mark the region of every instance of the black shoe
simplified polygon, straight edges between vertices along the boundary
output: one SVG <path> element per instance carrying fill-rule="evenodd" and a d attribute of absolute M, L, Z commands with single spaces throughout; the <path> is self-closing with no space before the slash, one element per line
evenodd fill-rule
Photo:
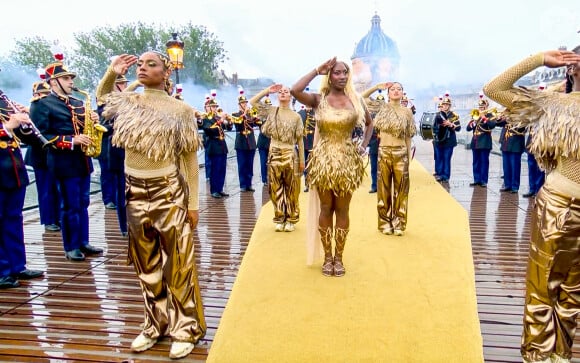
<path fill-rule="evenodd" d="M 12 276 L 7 276 L 3 277 L 0 277 L 0 289 L 4 289 L 15 288 L 20 286 L 20 284 L 17 279 L 16 279 Z"/>
<path fill-rule="evenodd" d="M 44 226 L 45 230 L 46 231 L 59 231 L 62 229 L 56 224 L 48 224 Z"/>
<path fill-rule="evenodd" d="M 517 194 L 518 192 L 518 190 L 513 189 L 509 191 L 513 194 Z"/>
<path fill-rule="evenodd" d="M 254 192 L 256 190 L 251 187 L 246 187 L 248 188 L 241 188 L 242 191 L 250 192 Z"/>
<path fill-rule="evenodd" d="M 74 250 L 73 250 L 65 252 L 65 256 L 68 260 L 75 261 L 83 261 L 85 260 L 85 256 L 81 251 L 80 249 L 76 249 Z"/>
<path fill-rule="evenodd" d="M 112 202 L 110 202 L 106 204 L 105 207 L 107 209 L 115 209 L 117 208 L 115 204 Z"/>
<path fill-rule="evenodd" d="M 39 277 L 41 277 L 44 273 L 43 271 L 26 269 L 17 274 L 16 278 L 20 280 L 26 280 L 33 279 Z"/>
<path fill-rule="evenodd" d="M 443 178 L 437 175 L 435 177 L 436 182 L 437 181 L 442 181 L 443 179 Z"/>
<path fill-rule="evenodd" d="M 473 182 L 468 185 L 470 186 L 474 186 L 481 185 L 481 183 L 477 182 Z"/>
<path fill-rule="evenodd" d="M 124 237 L 128 237 L 128 232 L 124 231 L 120 233 L 122 234 L 121 235 Z"/>
<path fill-rule="evenodd" d="M 80 250 L 81 252 L 87 255 L 94 255 L 103 253 L 103 249 L 101 248 L 95 247 L 89 244 L 87 244 L 82 246 L 81 245 Z"/>
<path fill-rule="evenodd" d="M 536 194 L 532 192 L 529 192 L 522 195 L 525 198 L 530 198 L 535 196 Z"/>
<path fill-rule="evenodd" d="M 485 183 L 481 183 L 478 185 L 482 187 L 485 188 L 486 188 L 487 184 Z"/>
<path fill-rule="evenodd" d="M 503 192 L 507 192 L 512 191 L 510 190 L 512 189 L 503 187 L 498 191 Z"/>
<path fill-rule="evenodd" d="M 369 193 L 373 194 L 371 193 L 377 193 L 377 189 L 375 188 L 373 188 L 369 190 Z"/>
<path fill-rule="evenodd" d="M 223 197 L 229 197 L 230 195 L 230 194 L 223 192 L 219 192 L 219 194 Z"/>
<path fill-rule="evenodd" d="M 212 193 L 211 196 L 214 198 L 222 198 L 222 197 L 221 193 L 215 192 L 216 193 Z"/>

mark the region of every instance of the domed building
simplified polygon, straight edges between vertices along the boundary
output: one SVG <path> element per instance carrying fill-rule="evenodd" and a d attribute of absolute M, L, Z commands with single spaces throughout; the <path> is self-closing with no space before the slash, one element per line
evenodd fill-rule
<path fill-rule="evenodd" d="M 353 80 L 358 91 L 361 91 L 379 82 L 384 82 L 397 78 L 400 59 L 399 51 L 395 41 L 384 33 L 381 28 L 381 18 L 375 13 L 371 20 L 371 28 L 367 34 L 356 44 L 354 52 L 351 58 L 353 69 Z"/>

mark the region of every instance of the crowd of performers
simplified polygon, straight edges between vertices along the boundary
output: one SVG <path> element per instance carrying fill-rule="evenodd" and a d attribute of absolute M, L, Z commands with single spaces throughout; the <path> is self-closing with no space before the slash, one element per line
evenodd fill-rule
<path fill-rule="evenodd" d="M 400 82 L 382 82 L 358 94 L 354 89 L 350 65 L 333 57 L 318 65 L 290 86 L 275 83 L 249 98 L 242 91 L 237 98 L 238 110 L 227 114 L 212 94 L 206 98 L 202 112 L 184 102 L 180 85 L 174 86 L 170 79 L 173 66 L 165 54 L 149 50 L 138 57 L 125 54 L 113 57 L 96 90 L 97 110 L 90 109 L 91 99 L 75 97 L 75 73 L 68 70 L 61 58 L 43 69 L 41 80 L 33 85 L 33 97 L 28 107 L 13 102 L 5 93 L 0 93 L 0 168 L 0 289 L 19 288 L 19 280 L 43 277 L 43 271 L 27 269 L 22 212 L 28 179 L 27 164 L 35 171 L 41 222 L 48 233 L 61 232 L 65 259 L 77 262 L 105 251 L 89 243 L 90 176 L 93 171 L 92 158 L 99 158 L 104 207 L 117 210 L 120 233 L 128 238 L 128 260 L 134 267 L 143 293 L 145 316 L 141 332 L 130 345 L 136 353 L 152 348 L 162 336 L 171 336 L 170 358 L 183 358 L 207 332 L 197 274 L 192 236 L 199 219 L 199 170 L 197 152 L 204 149 L 206 177 L 211 197 L 218 199 L 230 196 L 224 191 L 228 150 L 225 133 L 235 130 L 235 149 L 240 192 L 254 192 L 253 167 L 258 149 L 262 184 L 267 188 L 274 209 L 273 230 L 292 233 L 300 219 L 299 198 L 303 176 L 309 197 L 308 239 L 307 264 L 320 263 L 323 276 L 345 276 L 343 257 L 350 226 L 349 207 L 354 191 L 361 185 L 366 168 L 364 158 L 368 155 L 371 172 L 371 193 L 377 193 L 377 230 L 386 235 L 405 236 L 413 139 L 416 133 L 415 112 Z M 522 354 L 526 362 L 570 361 L 579 305 L 576 287 L 580 285 L 579 268 L 580 174 L 577 118 L 580 105 L 580 50 L 570 52 L 561 50 L 538 53 L 507 70 L 483 87 L 487 96 L 506 108 L 498 112 L 482 95 L 465 128 L 473 134 L 470 145 L 473 157 L 473 187 L 487 187 L 492 129 L 502 127 L 500 141 L 503 164 L 503 192 L 518 193 L 520 186 L 521 155 L 528 152 L 529 190 L 524 197 L 535 197 L 526 297 Z M 450 180 L 452 156 L 461 124 L 458 114 L 451 110 L 452 101 L 448 94 L 441 101 L 433 124 L 435 176 L 442 184 Z M 567 67 L 567 93 L 513 87 L 515 81 L 539 66 Z M 127 73 L 135 65 L 137 80 L 128 86 Z M 311 92 L 307 86 L 321 75 L 319 91 Z M 26 156 L 22 155 L 20 143 L 28 145 Z M 293 106 L 296 101 L 303 105 L 297 113 Z M 277 105 L 269 98 L 275 93 Z"/>

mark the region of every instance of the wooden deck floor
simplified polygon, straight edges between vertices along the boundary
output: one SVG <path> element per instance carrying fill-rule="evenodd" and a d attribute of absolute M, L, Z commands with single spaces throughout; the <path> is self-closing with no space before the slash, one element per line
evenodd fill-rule
<path fill-rule="evenodd" d="M 169 341 L 164 341 L 146 353 L 132 354 L 128 348 L 133 338 L 138 334 L 143 312 L 140 290 L 132 267 L 126 264 L 126 240 L 118 231 L 115 211 L 105 209 L 98 193 L 92 196 L 90 211 L 90 235 L 92 244 L 106 249 L 104 254 L 79 263 L 64 260 L 60 233 L 45 233 L 39 224 L 37 209 L 25 212 L 25 232 L 29 268 L 46 270 L 45 278 L 23 282 L 20 288 L 0 291 L 0 362 L 147 362 L 168 361 Z M 527 169 L 523 167 L 520 195 L 500 193 L 500 157 L 492 154 L 489 188 L 471 187 L 471 152 L 460 146 L 455 149 L 451 179 L 447 190 L 469 212 L 470 218 L 478 304 L 486 362 L 520 362 L 519 343 L 521 328 L 525 268 L 528 246 L 531 201 L 520 196 L 527 187 Z M 268 197 L 259 180 L 257 163 L 254 178 L 256 193 L 239 192 L 236 174 L 235 158 L 228 161 L 226 189 L 231 195 L 228 199 L 212 199 L 206 190 L 205 180 L 201 184 L 200 222 L 195 239 L 200 282 L 209 332 L 191 355 L 181 362 L 203 362 L 206 358 L 260 209 Z M 416 157 L 428 170 L 432 170 L 431 144 L 418 139 Z M 580 340 L 576 338 L 577 348 L 576 355 L 580 357 Z"/>

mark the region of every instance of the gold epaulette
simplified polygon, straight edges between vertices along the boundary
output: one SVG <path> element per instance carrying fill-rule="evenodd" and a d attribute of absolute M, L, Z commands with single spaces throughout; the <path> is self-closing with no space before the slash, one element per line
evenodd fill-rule
<path fill-rule="evenodd" d="M 42 95 L 38 95 L 31 98 L 30 103 L 35 102 L 49 95 L 47 94 L 40 94 Z"/>

